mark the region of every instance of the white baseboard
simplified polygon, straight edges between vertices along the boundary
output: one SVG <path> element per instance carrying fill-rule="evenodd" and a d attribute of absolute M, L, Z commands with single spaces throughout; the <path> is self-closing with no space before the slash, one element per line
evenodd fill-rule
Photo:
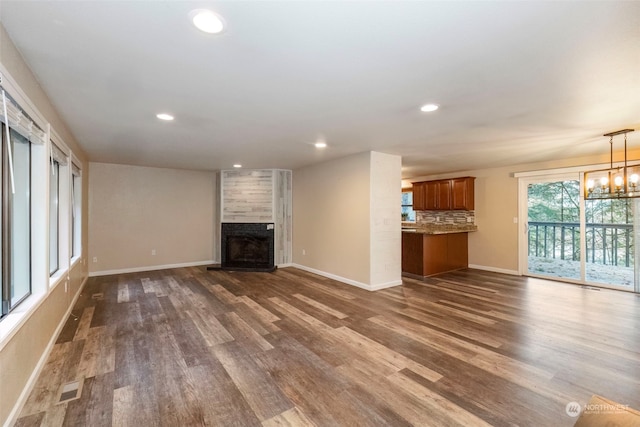
<path fill-rule="evenodd" d="M 500 268 L 471 264 L 469 264 L 468 267 L 469 268 L 493 272 L 519 276 L 521 274 L 516 270 L 504 269 Z"/>
<path fill-rule="evenodd" d="M 335 280 L 370 291 L 374 291 L 400 285 L 402 284 L 402 280 L 394 281 L 376 285 L 369 285 L 361 282 L 346 278 L 330 273 L 319 270 L 306 266 L 294 263 L 290 265 L 293 267 Z"/>
<path fill-rule="evenodd" d="M 385 283 L 373 285 L 370 286 L 370 290 L 375 291 L 384 289 L 397 286 L 402 285 L 402 279 L 398 279 L 400 280 L 397 280 Z"/>
<path fill-rule="evenodd" d="M 161 265 L 138 267 L 124 269 L 108 270 L 92 272 L 88 273 L 90 277 L 104 276 L 108 275 L 119 274 L 133 273 L 177 268 L 188 267 L 201 266 L 213 264 L 217 263 L 214 261 L 197 261 L 199 262 L 194 262 L 174 264 Z"/>
<path fill-rule="evenodd" d="M 12 410 L 6 420 L 4 427 L 8 427 L 14 425 L 28 398 L 42 370 L 43 369 L 57 339 L 68 319 L 82 291 L 88 280 L 88 276 L 86 276 L 78 289 L 78 290 L 67 310 L 61 320 L 34 369 L 31 374 Z"/>

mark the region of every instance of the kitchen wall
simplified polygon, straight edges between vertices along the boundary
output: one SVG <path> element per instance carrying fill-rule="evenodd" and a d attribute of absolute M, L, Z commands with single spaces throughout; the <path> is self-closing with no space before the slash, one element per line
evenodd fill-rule
<path fill-rule="evenodd" d="M 461 225 L 475 224 L 475 211 L 457 210 L 438 211 L 430 210 L 428 211 L 416 211 L 416 222 L 418 225 L 423 224 L 463 224 Z"/>
<path fill-rule="evenodd" d="M 365 152 L 299 169 L 293 172 L 293 263 L 303 268 L 368 289 L 374 289 L 400 283 L 400 247 L 401 232 L 398 217 L 398 201 L 400 197 L 400 159 L 396 156 L 390 156 L 380 153 Z"/>
<path fill-rule="evenodd" d="M 89 262 L 91 275 L 105 274 L 110 272 L 150 270 L 166 266 L 207 264 L 213 262 L 214 239 L 218 239 L 218 230 L 214 230 L 214 215 L 216 187 L 216 174 L 212 172 L 191 171 L 98 163 L 91 162 L 90 166 L 89 247 Z"/>
<path fill-rule="evenodd" d="M 29 390 L 30 381 L 34 379 L 51 346 L 57 330 L 66 319 L 66 314 L 87 277 L 86 253 L 88 245 L 88 164 L 86 155 L 62 119 L 11 41 L 4 28 L 0 25 L 0 68 L 9 73 L 22 94 L 29 103 L 22 108 L 35 108 L 73 152 L 82 166 L 82 237 L 83 256 L 69 271 L 68 290 L 61 284 L 48 289 L 35 297 L 40 298 L 39 303 L 29 309 L 17 310 L 26 312 L 17 315 L 21 319 L 8 334 L 0 334 L 6 338 L 0 339 L 0 425 L 4 425 Z M 48 280 L 48 272 L 45 267 L 42 271 L 36 271 L 33 280 Z M 0 328 L 4 328 L 11 320 L 4 319 Z"/>
<path fill-rule="evenodd" d="M 479 231 L 469 233 L 469 266 L 514 274 L 518 274 L 518 224 L 513 222 L 518 216 L 518 179 L 513 177 L 513 173 L 531 171 L 543 171 L 551 169 L 609 163 L 609 153 L 603 153 L 602 155 L 560 160 L 549 162 L 527 163 L 507 167 L 461 171 L 455 173 L 416 177 L 402 182 L 406 188 L 410 183 L 434 179 L 449 178 L 459 176 L 475 176 L 475 220 Z M 640 159 L 640 150 L 631 150 L 628 155 L 632 159 Z M 623 154 L 619 153 L 614 155 L 616 159 L 621 158 Z"/>

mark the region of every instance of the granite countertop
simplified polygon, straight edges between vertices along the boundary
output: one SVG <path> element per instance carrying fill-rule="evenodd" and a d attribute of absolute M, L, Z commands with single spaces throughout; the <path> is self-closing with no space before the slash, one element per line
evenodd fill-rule
<path fill-rule="evenodd" d="M 435 224 L 425 225 L 423 224 L 414 226 L 410 226 L 403 224 L 402 228 L 402 232 L 418 233 L 425 234 L 443 234 L 460 233 L 473 232 L 478 230 L 477 226 L 472 224 Z"/>

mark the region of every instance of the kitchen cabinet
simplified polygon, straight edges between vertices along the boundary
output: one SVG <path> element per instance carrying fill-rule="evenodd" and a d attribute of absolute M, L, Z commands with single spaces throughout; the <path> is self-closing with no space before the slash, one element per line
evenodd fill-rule
<path fill-rule="evenodd" d="M 474 182 L 475 178 L 471 177 L 467 177 L 463 178 L 451 179 L 451 209 L 456 210 L 474 210 Z"/>
<path fill-rule="evenodd" d="M 419 210 L 427 210 L 426 203 L 425 194 L 426 196 L 425 189 L 425 183 L 415 183 L 412 185 L 413 209 L 414 211 Z"/>
<path fill-rule="evenodd" d="M 468 234 L 463 232 L 440 234 L 429 234 L 417 232 L 402 232 L 402 272 L 418 276 L 427 276 L 468 267 Z"/>
<path fill-rule="evenodd" d="M 429 181 L 413 183 L 414 210 L 474 210 L 474 177 L 463 177 L 451 179 Z"/>

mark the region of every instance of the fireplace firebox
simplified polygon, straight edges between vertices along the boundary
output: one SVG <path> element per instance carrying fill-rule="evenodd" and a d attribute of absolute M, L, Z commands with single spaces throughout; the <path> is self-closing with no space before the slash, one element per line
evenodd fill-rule
<path fill-rule="evenodd" d="M 221 268 L 227 270 L 250 271 L 271 271 L 275 270 L 274 257 L 274 223 L 222 223 L 221 236 Z"/>

